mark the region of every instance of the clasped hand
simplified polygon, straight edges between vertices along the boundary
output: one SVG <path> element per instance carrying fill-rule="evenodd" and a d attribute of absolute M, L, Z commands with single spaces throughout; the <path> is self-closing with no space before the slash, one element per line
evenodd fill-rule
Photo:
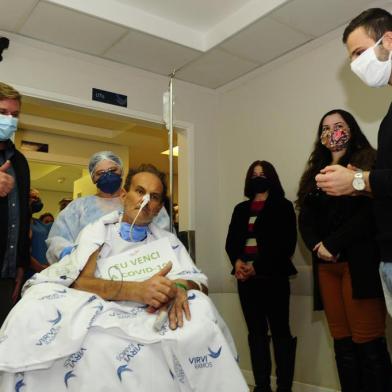
<path fill-rule="evenodd" d="M 176 286 L 176 282 L 170 279 L 166 276 L 170 271 L 172 267 L 172 263 L 168 263 L 157 273 L 147 280 L 140 282 L 107 281 L 99 278 L 95 278 L 96 262 L 100 248 L 90 256 L 90 257 L 79 277 L 75 281 L 72 287 L 81 290 L 94 292 L 110 300 L 129 301 L 134 301 L 148 305 L 147 311 L 151 313 L 164 309 L 169 309 L 170 328 L 175 329 L 183 326 L 183 316 L 185 313 L 186 320 L 191 320 L 186 290 Z M 178 279 L 177 282 L 183 286 L 187 287 L 187 281 Z M 110 287 L 109 293 L 105 288 L 105 284 Z"/>
<path fill-rule="evenodd" d="M 247 263 L 243 261 L 240 259 L 238 259 L 235 264 L 235 276 L 239 281 L 243 282 L 247 280 L 256 274 L 254 267 L 252 263 Z"/>

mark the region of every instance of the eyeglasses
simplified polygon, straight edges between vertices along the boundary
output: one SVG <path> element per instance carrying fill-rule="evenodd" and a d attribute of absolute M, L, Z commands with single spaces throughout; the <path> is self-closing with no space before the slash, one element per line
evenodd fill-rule
<path fill-rule="evenodd" d="M 93 176 L 97 176 L 99 177 L 103 175 L 105 173 L 113 172 L 111 173 L 113 173 L 119 170 L 119 168 L 114 166 L 115 167 L 107 168 L 109 169 L 99 170 L 93 173 Z"/>

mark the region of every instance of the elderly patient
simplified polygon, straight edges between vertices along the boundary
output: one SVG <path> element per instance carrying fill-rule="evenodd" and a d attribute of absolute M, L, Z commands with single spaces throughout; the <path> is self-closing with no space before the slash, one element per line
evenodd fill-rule
<path fill-rule="evenodd" d="M 123 217 L 116 210 L 87 226 L 78 237 L 73 252 L 40 273 L 35 275 L 26 283 L 22 299 L 9 315 L 0 331 L 0 391 L 38 391 L 139 391 L 143 392 L 164 391 L 225 391 L 240 392 L 248 390 L 236 361 L 238 357 L 229 331 L 210 300 L 203 292 L 207 292 L 207 279 L 195 266 L 183 246 L 174 235 L 157 227 L 151 222 L 160 209 L 166 196 L 165 176 L 152 166 L 145 165 L 129 173 L 125 186 Z M 164 316 L 167 309 L 169 314 L 166 322 Z"/>
<path fill-rule="evenodd" d="M 88 224 L 113 211 L 122 211 L 123 207 L 120 196 L 122 192 L 121 186 L 123 174 L 123 164 L 119 156 L 111 151 L 100 151 L 91 156 L 88 167 L 92 182 L 97 186 L 97 193 L 93 195 L 77 198 L 64 208 L 57 217 L 51 228 L 47 241 L 48 250 L 46 256 L 49 264 L 56 262 L 72 251 L 77 237 L 82 229 Z M 169 229 L 170 223 L 170 219 L 164 207 L 162 207 L 153 222 L 160 227 L 164 229 Z"/>

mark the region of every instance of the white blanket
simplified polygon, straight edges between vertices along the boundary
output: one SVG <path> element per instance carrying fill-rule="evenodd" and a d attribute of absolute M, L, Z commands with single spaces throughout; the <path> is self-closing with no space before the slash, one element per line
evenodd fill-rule
<path fill-rule="evenodd" d="M 111 214 L 82 232 L 77 249 L 69 256 L 28 281 L 22 299 L 9 315 L 0 332 L 0 392 L 43 392 L 73 391 L 82 392 L 119 391 L 162 392 L 219 391 L 240 392 L 248 390 L 237 363 L 237 355 L 230 333 L 209 298 L 199 291 L 189 291 L 188 296 L 192 319 L 184 322 L 184 327 L 173 331 L 165 324 L 159 332 L 152 330 L 156 316 L 146 312 L 142 304 L 126 302 L 119 303 L 104 300 L 96 295 L 69 288 L 84 266 L 89 256 L 104 242 L 107 225 L 117 222 L 118 218 Z M 179 257 L 179 264 L 183 263 L 181 277 L 198 281 L 206 284 L 206 278 L 189 259 Z M 183 250 L 174 235 L 163 234 L 151 226 L 152 237 L 167 235 L 180 254 Z"/>

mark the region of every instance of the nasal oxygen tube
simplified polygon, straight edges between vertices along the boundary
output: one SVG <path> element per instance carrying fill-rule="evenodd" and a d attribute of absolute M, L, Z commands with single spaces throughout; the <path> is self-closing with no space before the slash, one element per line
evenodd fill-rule
<path fill-rule="evenodd" d="M 147 193 L 143 196 L 142 201 L 142 203 L 141 204 L 139 214 L 140 212 L 147 204 L 150 200 L 150 195 L 151 194 Z M 135 219 L 136 221 L 136 218 Z"/>
<path fill-rule="evenodd" d="M 147 205 L 150 200 L 150 195 L 151 194 L 147 193 L 143 196 L 142 201 L 142 202 L 139 208 L 139 210 L 131 225 L 130 230 L 130 236 L 132 241 L 133 241 L 132 232 L 135 222 L 137 219 L 139 215 L 143 208 Z"/>

